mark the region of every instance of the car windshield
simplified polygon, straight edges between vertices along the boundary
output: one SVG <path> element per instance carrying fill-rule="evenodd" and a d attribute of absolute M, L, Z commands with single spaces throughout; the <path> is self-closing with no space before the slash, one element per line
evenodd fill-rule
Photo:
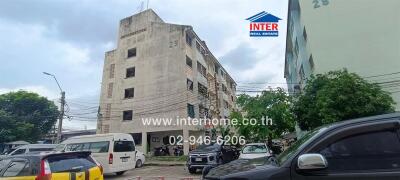
<path fill-rule="evenodd" d="M 278 159 L 279 164 L 281 164 L 292 157 L 294 155 L 302 149 L 303 149 L 305 145 L 309 143 L 309 142 L 313 137 L 327 129 L 326 127 L 320 127 L 322 128 L 318 128 L 306 134 L 287 149 L 279 155 L 277 159 Z"/>
<path fill-rule="evenodd" d="M 265 145 L 261 145 L 262 144 L 258 145 L 247 145 L 243 148 L 242 153 L 243 154 L 259 153 L 267 153 L 267 149 Z"/>
<path fill-rule="evenodd" d="M 221 146 L 217 143 L 212 143 L 208 145 L 206 145 L 204 144 L 199 146 L 197 149 L 198 150 L 204 150 L 209 151 L 218 150 L 220 147 Z"/>

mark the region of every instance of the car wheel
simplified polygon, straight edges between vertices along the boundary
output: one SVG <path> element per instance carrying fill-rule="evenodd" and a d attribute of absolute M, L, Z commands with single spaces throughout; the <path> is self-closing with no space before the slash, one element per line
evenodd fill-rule
<path fill-rule="evenodd" d="M 124 171 L 119 171 L 121 172 L 116 172 L 116 176 L 117 174 L 119 176 L 124 174 L 126 172 Z"/>
<path fill-rule="evenodd" d="M 136 165 L 137 168 L 143 167 L 141 166 L 143 165 L 141 160 L 139 160 L 141 159 L 137 160 Z"/>
<path fill-rule="evenodd" d="M 190 174 L 195 174 L 197 170 L 196 168 L 188 168 Z"/>

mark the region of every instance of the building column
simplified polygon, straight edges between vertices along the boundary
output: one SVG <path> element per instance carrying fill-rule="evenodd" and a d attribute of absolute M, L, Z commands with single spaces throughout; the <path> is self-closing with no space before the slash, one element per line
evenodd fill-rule
<path fill-rule="evenodd" d="M 142 132 L 142 152 L 147 155 L 148 154 L 147 149 L 148 144 L 147 143 L 147 132 Z"/>
<path fill-rule="evenodd" d="M 185 130 L 184 128 L 183 133 L 183 147 L 184 155 L 188 155 L 189 153 L 189 141 L 188 143 L 189 137 L 189 130 Z"/>

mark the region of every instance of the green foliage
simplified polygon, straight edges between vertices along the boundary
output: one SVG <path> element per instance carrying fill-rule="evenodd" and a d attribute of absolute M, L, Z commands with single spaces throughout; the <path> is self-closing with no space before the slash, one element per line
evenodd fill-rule
<path fill-rule="evenodd" d="M 19 91 L 0 95 L 0 123 L 2 124 L 0 127 L 0 143 L 18 140 L 24 140 L 33 142 L 40 139 L 44 135 L 49 132 L 57 120 L 59 112 L 56 105 L 51 101 L 47 100 L 46 98 L 42 97 L 37 94 L 24 91 Z"/>
<path fill-rule="evenodd" d="M 239 112 L 232 112 L 229 119 L 237 119 L 239 123 L 236 127 L 239 134 L 245 136 L 246 140 L 255 142 L 264 140 L 279 137 L 284 133 L 294 131 L 294 127 L 295 125 L 294 121 L 293 116 L 290 110 L 291 102 L 291 98 L 284 90 L 280 88 L 276 90 L 263 91 L 261 95 L 253 96 L 242 94 L 237 98 L 237 103 L 243 111 Z M 257 121 L 256 125 L 244 125 L 251 119 Z M 267 118 L 272 119 L 272 122 L 267 120 Z"/>
<path fill-rule="evenodd" d="M 350 73 L 346 70 L 339 71 L 332 71 L 325 74 L 320 74 L 315 76 L 311 76 L 308 80 L 303 92 L 297 97 L 297 100 L 294 104 L 293 111 L 300 128 L 304 130 L 310 130 L 322 125 L 344 120 L 349 119 L 387 113 L 394 112 L 394 105 L 395 103 L 389 94 L 381 89 L 381 88 L 378 84 L 370 83 L 354 73 Z"/>

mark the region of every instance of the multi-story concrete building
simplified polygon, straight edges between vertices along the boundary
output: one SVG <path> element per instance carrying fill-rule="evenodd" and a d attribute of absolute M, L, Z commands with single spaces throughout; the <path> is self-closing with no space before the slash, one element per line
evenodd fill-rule
<path fill-rule="evenodd" d="M 397 103 L 397 110 L 400 111 L 400 17 L 399 13 L 400 5 L 400 1 L 396 0 L 302 0 L 289 0 L 287 39 L 286 42 L 285 77 L 287 81 L 289 92 L 301 91 L 304 86 L 306 79 L 312 74 L 324 73 L 333 70 L 338 70 L 346 68 L 351 72 L 354 72 L 372 82 L 380 83 L 384 90 L 390 92 Z"/>
<path fill-rule="evenodd" d="M 154 148 L 162 146 L 172 136 L 182 135 L 185 140 L 190 136 L 203 136 L 209 127 L 202 125 L 175 125 L 175 118 L 215 118 L 228 117 L 230 112 L 235 106 L 235 95 L 236 83 L 209 50 L 205 42 L 198 37 L 191 26 L 173 24 L 164 22 L 153 10 L 150 9 L 120 20 L 117 49 L 105 53 L 105 58 L 101 88 L 100 107 L 97 133 L 122 132 L 132 134 L 139 149 L 145 152 L 153 151 Z M 152 118 L 172 119 L 171 125 L 143 123 Z M 183 142 L 185 155 L 189 150 L 189 143 Z"/>

